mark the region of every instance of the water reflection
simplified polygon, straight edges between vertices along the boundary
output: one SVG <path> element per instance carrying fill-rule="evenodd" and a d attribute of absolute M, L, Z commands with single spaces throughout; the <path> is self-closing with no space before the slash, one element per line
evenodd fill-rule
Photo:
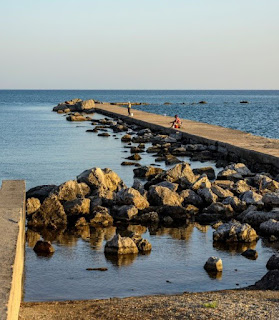
<path fill-rule="evenodd" d="M 34 231 L 30 229 L 27 229 L 26 234 L 26 240 L 29 247 L 33 248 L 37 242 L 41 237 L 39 233 Z"/>
<path fill-rule="evenodd" d="M 171 228 L 163 227 L 158 228 L 155 234 L 153 235 L 159 236 L 168 235 L 177 240 L 184 240 L 188 241 L 191 237 L 194 229 L 194 224 L 191 224 L 184 227 Z"/>
<path fill-rule="evenodd" d="M 105 252 L 105 257 L 109 263 L 110 262 L 112 265 L 117 266 L 127 266 L 132 264 L 136 258 L 137 258 L 138 254 L 128 254 L 120 255 L 106 254 Z"/>
<path fill-rule="evenodd" d="M 257 241 L 256 241 L 249 243 L 243 243 L 237 242 L 229 243 L 219 242 L 215 241 L 217 242 L 213 242 L 213 248 L 214 248 L 220 251 L 224 251 L 229 252 L 233 254 L 237 253 L 241 253 L 247 250 L 248 249 L 256 249 Z"/>
<path fill-rule="evenodd" d="M 222 272 L 214 272 L 210 271 L 210 272 L 205 270 L 205 271 L 209 277 L 211 279 L 216 280 L 214 279 L 218 280 L 222 280 Z"/>
<path fill-rule="evenodd" d="M 115 235 L 116 231 L 116 227 L 110 227 L 106 228 L 93 228 L 91 229 L 90 240 L 91 247 L 95 250 L 99 250 L 102 248 L 104 240 L 108 241 L 109 240 Z"/>

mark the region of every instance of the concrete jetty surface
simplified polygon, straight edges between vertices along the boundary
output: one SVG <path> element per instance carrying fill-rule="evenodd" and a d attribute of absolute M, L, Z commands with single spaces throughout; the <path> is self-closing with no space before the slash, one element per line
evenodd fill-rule
<path fill-rule="evenodd" d="M 174 120 L 174 117 L 165 116 L 132 109 L 133 117 L 128 117 L 127 107 L 123 107 L 103 103 L 105 104 L 96 104 L 95 107 L 96 112 L 101 113 L 108 116 L 121 118 L 129 123 L 133 123 L 145 126 L 151 129 L 160 129 L 167 133 L 177 131 L 181 132 L 184 139 L 188 139 L 189 143 L 200 143 L 217 146 L 218 150 L 229 154 L 236 155 L 247 162 L 264 168 L 272 167 L 272 171 L 279 174 L 279 140 L 256 136 L 239 130 L 235 130 L 205 123 L 182 119 L 182 128 L 178 130 L 170 128 L 170 122 Z"/>
<path fill-rule="evenodd" d="M 20 306 L 23 288 L 22 286 L 24 265 L 25 235 L 25 181 L 19 180 L 14 180 L 10 181 L 3 181 L 0 191 L 0 271 L 0 320 L 11 320 L 18 319 L 19 309 Z"/>

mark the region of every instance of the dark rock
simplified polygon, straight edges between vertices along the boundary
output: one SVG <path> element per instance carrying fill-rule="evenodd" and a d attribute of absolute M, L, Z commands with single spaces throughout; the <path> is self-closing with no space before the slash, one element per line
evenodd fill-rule
<path fill-rule="evenodd" d="M 38 240 L 34 248 L 33 249 L 35 252 L 41 254 L 39 253 L 46 254 L 50 254 L 54 253 L 55 250 L 49 241 L 46 241 Z"/>
<path fill-rule="evenodd" d="M 261 280 L 257 281 L 254 286 L 251 286 L 251 288 L 254 288 L 260 290 L 279 290 L 279 271 L 277 268 L 276 270 L 272 270 L 267 272 L 266 275 L 263 276 Z"/>
<path fill-rule="evenodd" d="M 202 167 L 204 168 L 199 168 L 193 169 L 193 173 L 196 175 L 200 175 L 205 174 L 207 175 L 208 179 L 213 180 L 216 178 L 214 169 L 211 167 Z"/>
<path fill-rule="evenodd" d="M 40 201 L 42 203 L 57 186 L 55 185 L 42 185 L 40 186 L 34 187 L 27 191 L 26 196 L 27 200 L 29 198 L 38 198 Z"/>
<path fill-rule="evenodd" d="M 273 270 L 278 269 L 279 271 L 279 255 L 277 254 L 275 254 L 271 256 L 266 265 L 266 268 L 269 270 Z"/>
<path fill-rule="evenodd" d="M 90 226 L 95 227 L 108 227 L 113 225 L 113 219 L 109 212 L 108 208 L 107 208 L 100 206 L 96 206 L 98 207 L 94 207 L 91 211 L 90 214 L 92 217 L 90 220 Z"/>
<path fill-rule="evenodd" d="M 256 250 L 252 249 L 247 249 L 247 250 L 241 253 L 241 255 L 247 258 L 252 260 L 256 260 L 258 257 L 258 252 Z"/>

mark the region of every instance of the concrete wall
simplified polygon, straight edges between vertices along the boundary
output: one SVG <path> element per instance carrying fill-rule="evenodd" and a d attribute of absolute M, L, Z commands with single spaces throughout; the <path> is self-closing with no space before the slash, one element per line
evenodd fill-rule
<path fill-rule="evenodd" d="M 14 180 L 10 181 L 3 181 L 0 191 L 0 271 L 0 320 L 13 320 L 18 319 L 19 310 L 20 306 L 23 288 L 24 253 L 25 249 L 25 181 L 19 180 Z"/>
<path fill-rule="evenodd" d="M 202 144 L 215 146 L 217 151 L 224 155 L 224 159 L 225 158 L 233 162 L 243 162 L 247 164 L 250 168 L 256 172 L 264 171 L 269 172 L 274 175 L 279 174 L 279 157 L 271 155 L 267 153 L 259 152 L 233 145 L 233 144 L 210 139 L 201 136 L 190 134 L 181 130 L 177 130 L 139 119 L 116 113 L 101 109 L 102 108 L 95 108 L 96 112 L 112 117 L 120 118 L 121 119 L 128 123 L 132 123 L 138 125 L 155 130 L 159 130 L 164 133 L 168 134 L 173 133 L 176 131 L 182 135 L 182 139 L 188 143 L 198 143 Z"/>

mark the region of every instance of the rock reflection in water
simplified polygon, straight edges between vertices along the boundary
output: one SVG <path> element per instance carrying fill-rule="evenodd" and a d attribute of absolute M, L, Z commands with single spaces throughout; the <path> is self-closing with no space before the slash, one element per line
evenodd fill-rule
<path fill-rule="evenodd" d="M 215 241 L 217 242 L 213 242 L 213 247 L 218 250 L 222 251 L 226 251 L 234 254 L 237 253 L 241 253 L 247 250 L 248 249 L 256 249 L 256 245 L 257 243 L 256 241 L 249 243 L 243 243 L 237 242 L 229 243 L 219 242 Z"/>
<path fill-rule="evenodd" d="M 211 226 L 205 225 L 200 225 L 199 223 L 195 222 L 194 225 L 197 229 L 203 233 L 207 233 L 210 227 Z"/>
<path fill-rule="evenodd" d="M 26 234 L 26 240 L 29 247 L 33 248 L 37 242 L 41 237 L 39 233 L 30 229 L 27 229 Z"/>
<path fill-rule="evenodd" d="M 117 266 L 127 266 L 132 264 L 136 258 L 137 258 L 138 254 L 126 254 L 120 255 L 106 254 L 105 252 L 105 256 L 108 262 L 109 261 L 112 265 Z"/>
<path fill-rule="evenodd" d="M 222 280 L 222 272 L 214 272 L 210 271 L 212 272 L 205 271 L 208 275 L 210 279 L 217 280 Z"/>
<path fill-rule="evenodd" d="M 162 227 L 158 228 L 157 232 L 156 233 L 157 236 L 168 235 L 169 235 L 174 239 L 180 240 L 184 240 L 188 241 L 191 237 L 194 229 L 194 224 L 189 224 L 189 225 L 184 227 L 170 228 Z"/>
<path fill-rule="evenodd" d="M 116 232 L 116 228 L 114 227 L 109 227 L 107 228 L 93 228 L 91 229 L 90 240 L 91 247 L 94 249 L 99 250 L 102 248 L 104 240 L 108 241 L 109 240 L 114 236 Z"/>

